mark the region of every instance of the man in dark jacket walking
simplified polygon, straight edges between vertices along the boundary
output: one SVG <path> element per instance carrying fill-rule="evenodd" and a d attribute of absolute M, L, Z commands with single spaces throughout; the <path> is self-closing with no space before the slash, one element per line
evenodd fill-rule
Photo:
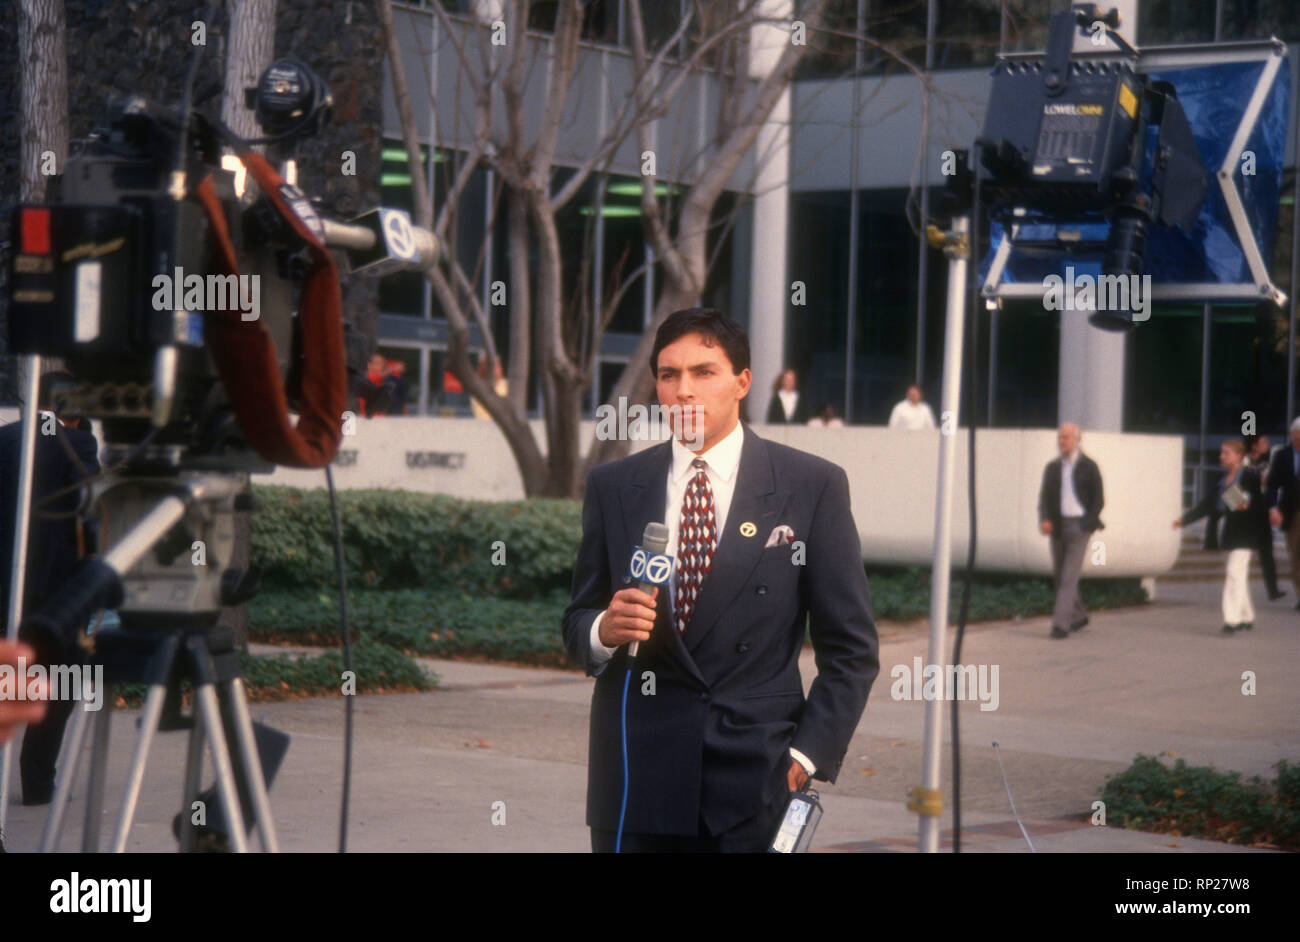
<path fill-rule="evenodd" d="M 1098 465 L 1079 450 L 1081 436 L 1078 426 L 1071 422 L 1061 425 L 1058 431 L 1058 445 L 1062 456 L 1046 464 L 1040 489 L 1039 510 L 1040 531 L 1050 537 L 1056 597 L 1050 638 L 1061 639 L 1089 624 L 1089 618 L 1079 593 L 1079 580 L 1085 551 L 1092 533 L 1104 527 L 1098 516 L 1104 504 L 1102 481 Z"/>
<path fill-rule="evenodd" d="M 1290 445 L 1279 449 L 1274 455 L 1268 471 L 1265 498 L 1269 511 L 1270 524 L 1282 530 L 1285 535 L 1292 580 L 1300 596 L 1300 513 L 1296 513 L 1300 506 L 1300 417 L 1293 421 L 1290 430 Z M 1300 609 L 1300 601 L 1295 608 Z"/>

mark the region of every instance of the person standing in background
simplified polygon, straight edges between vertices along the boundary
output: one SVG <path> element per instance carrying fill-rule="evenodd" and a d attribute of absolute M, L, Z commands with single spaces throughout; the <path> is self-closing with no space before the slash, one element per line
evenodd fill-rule
<path fill-rule="evenodd" d="M 75 486 L 99 473 L 98 443 L 85 420 L 70 414 L 38 413 L 33 464 L 33 485 L 23 604 L 24 616 L 38 609 L 59 594 L 81 560 L 97 550 L 97 531 L 76 512 L 81 498 Z M 46 804 L 51 800 L 55 784 L 56 762 L 67 722 L 76 703 L 62 698 L 50 703 L 44 720 L 28 728 L 23 739 L 20 762 L 24 806 Z M 0 568 L 0 621 L 7 622 L 14 537 L 17 515 L 22 426 L 19 420 L 0 427 Z M 41 376 L 38 397 L 42 411 L 51 408 L 56 387 L 75 383 L 70 373 L 51 372 Z M 30 661 L 43 665 L 48 673 L 58 655 L 39 646 Z"/>
<path fill-rule="evenodd" d="M 781 373 L 776 382 L 767 415 L 767 423 L 772 424 L 805 424 L 810 417 L 806 399 L 799 391 L 797 374 L 793 369 L 787 368 Z"/>
<path fill-rule="evenodd" d="M 1105 527 L 1098 518 L 1104 503 L 1102 480 L 1097 464 L 1080 451 L 1081 434 L 1077 425 L 1069 421 L 1058 428 L 1058 446 L 1062 457 L 1047 463 L 1040 488 L 1039 505 L 1040 531 L 1050 538 L 1056 596 L 1050 638 L 1062 639 L 1087 625 L 1090 619 L 1079 594 L 1079 581 L 1085 551 L 1092 533 Z"/>
<path fill-rule="evenodd" d="M 891 413 L 889 424 L 890 429 L 919 430 L 935 429 L 937 426 L 930 406 L 922 401 L 922 390 L 919 385 L 914 384 L 908 387 L 905 399 L 896 404 Z"/>
<path fill-rule="evenodd" d="M 1274 558 L 1272 529 L 1267 512 L 1260 512 L 1255 515 L 1258 526 L 1258 537 L 1257 550 L 1269 600 L 1274 601 L 1284 596 L 1286 592 L 1280 591 L 1277 582 L 1276 563 Z M 1270 461 L 1270 443 L 1267 435 L 1259 435 L 1246 438 L 1247 453 L 1242 466 L 1253 468 L 1260 476 L 1260 487 L 1262 493 L 1267 485 L 1267 477 Z"/>
<path fill-rule="evenodd" d="M 366 375 L 359 377 L 355 390 L 358 401 L 358 408 L 363 416 L 369 418 L 388 414 L 390 391 L 385 385 L 387 360 L 382 353 L 375 352 L 368 359 Z"/>
<path fill-rule="evenodd" d="M 1267 476 L 1267 488 L 1265 498 L 1270 524 L 1282 530 L 1285 536 L 1293 583 L 1300 596 L 1300 513 L 1296 513 L 1300 506 L 1300 418 L 1295 418 L 1290 427 L 1290 444 L 1278 450 L 1273 456 Z M 1300 600 L 1295 607 L 1300 611 Z"/>
<path fill-rule="evenodd" d="M 1224 522 L 1218 545 L 1228 551 L 1222 602 L 1223 619 L 1222 632 L 1228 634 L 1253 628 L 1254 612 L 1249 589 L 1249 569 L 1250 553 L 1257 547 L 1259 522 L 1263 507 L 1258 474 L 1251 468 L 1244 466 L 1246 450 L 1242 439 L 1228 439 L 1220 448 L 1220 463 L 1227 470 L 1215 490 L 1173 522 L 1173 528 L 1179 528 L 1209 515 L 1217 509 Z"/>
<path fill-rule="evenodd" d="M 406 365 L 402 360 L 389 360 L 386 364 L 383 385 L 387 388 L 389 395 L 389 406 L 387 412 L 388 416 L 406 415 L 409 392 L 404 376 Z"/>
<path fill-rule="evenodd" d="M 844 421 L 836 415 L 833 404 L 827 403 L 817 415 L 809 420 L 807 424 L 811 427 L 834 428 L 844 427 Z"/>

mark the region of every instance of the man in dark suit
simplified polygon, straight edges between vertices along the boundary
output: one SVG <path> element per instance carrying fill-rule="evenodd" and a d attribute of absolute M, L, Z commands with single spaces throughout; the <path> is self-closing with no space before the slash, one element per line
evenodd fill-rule
<path fill-rule="evenodd" d="M 1084 556 L 1092 533 L 1105 527 L 1098 518 L 1104 504 L 1102 481 L 1098 465 L 1079 450 L 1080 432 L 1076 423 L 1068 422 L 1058 428 L 1058 446 L 1062 456 L 1046 464 L 1041 482 L 1038 513 L 1041 532 L 1050 537 L 1056 597 L 1050 638 L 1061 639 L 1087 625 L 1090 619 L 1079 594 L 1079 580 Z"/>
<path fill-rule="evenodd" d="M 622 819 L 622 851 L 763 851 L 770 843 L 792 792 L 812 777 L 834 782 L 878 671 L 878 644 L 845 471 L 822 459 L 761 439 L 739 421 L 739 406 L 750 388 L 748 339 L 737 324 L 713 310 L 695 308 L 671 314 L 657 333 L 650 364 L 661 405 L 686 411 L 675 440 L 593 469 L 587 478 L 581 545 L 562 629 L 568 653 L 596 679 L 591 711 L 587 816 L 594 851 L 613 851 Z M 670 584 L 647 595 L 625 579 L 631 554 L 649 522 L 665 522 L 671 531 L 667 552 L 676 559 Z M 797 666 L 808 622 L 819 671 L 806 700 Z M 625 812 L 621 704 L 626 688 L 627 792 Z M 635 663 L 630 663 L 626 644 L 640 644 Z"/>
<path fill-rule="evenodd" d="M 82 526 L 76 515 L 78 495 L 75 489 L 54 498 L 50 497 L 99 472 L 98 444 L 93 434 L 75 417 L 40 411 L 35 437 L 34 471 L 23 611 L 29 614 L 57 594 L 83 556 L 95 550 L 94 530 Z M 65 727 L 74 705 L 69 699 L 51 702 L 44 721 L 26 729 L 20 759 L 24 805 L 49 803 L 54 788 L 55 766 Z M 22 422 L 13 422 L 0 428 L 0 623 L 7 623 L 21 447 Z M 48 373 L 41 377 L 39 403 L 48 409 L 55 385 L 73 380 L 67 373 Z"/>
<path fill-rule="evenodd" d="M 1300 418 L 1296 418 L 1290 426 L 1290 445 L 1279 449 L 1274 455 L 1267 474 L 1266 501 L 1269 508 L 1269 522 L 1284 531 L 1293 583 L 1300 595 L 1300 512 L 1300 451 Z M 1300 609 L 1300 601 L 1295 608 Z"/>

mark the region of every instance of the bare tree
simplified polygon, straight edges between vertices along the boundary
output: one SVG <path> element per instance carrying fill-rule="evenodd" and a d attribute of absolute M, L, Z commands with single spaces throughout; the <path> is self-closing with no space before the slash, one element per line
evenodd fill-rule
<path fill-rule="evenodd" d="M 603 135 L 592 144 L 586 159 L 559 183 L 557 149 L 575 78 L 586 3 L 581 0 L 559 0 L 552 35 L 531 43 L 524 30 L 532 4 L 527 0 L 497 4 L 492 23 L 455 21 L 436 2 L 432 8 L 458 57 L 459 71 L 473 98 L 472 141 L 456 169 L 435 217 L 432 211 L 389 0 L 379 0 L 396 100 L 411 164 L 417 222 L 431 226 L 444 247 L 462 193 L 479 167 L 492 168 L 509 205 L 503 221 L 496 218 L 497 196 L 490 226 L 504 226 L 510 257 L 510 396 L 501 397 L 473 370 L 469 357 L 470 322 L 478 323 L 491 362 L 497 361 L 488 319 L 475 288 L 482 251 L 475 260 L 458 258 L 452 250 L 426 274 L 449 325 L 448 356 L 451 371 L 486 408 L 508 439 L 528 495 L 570 496 L 581 492 L 583 466 L 579 438 L 582 401 L 592 382 L 601 339 L 623 295 L 637 279 L 653 277 L 651 270 L 617 268 L 617 283 L 603 286 L 597 303 L 581 288 L 573 298 L 564 298 L 566 261 L 586 274 L 588 241 L 574 245 L 561 238 L 556 217 L 594 177 L 606 175 L 621 145 L 635 139 L 639 153 L 652 149 L 651 128 L 684 88 L 707 71 L 717 75 L 717 108 L 704 151 L 695 155 L 693 178 L 681 181 L 679 198 L 666 202 L 656 191 L 656 176 L 643 173 L 642 220 L 664 282 L 656 298 L 654 318 L 610 397 L 642 401 L 651 389 L 646 363 L 654 331 L 671 310 L 699 303 L 708 270 L 708 236 L 719 200 L 790 81 L 807 45 L 790 42 L 768 74 L 758 80 L 749 78 L 749 36 L 763 20 L 764 4 L 750 0 L 694 2 L 672 33 L 651 44 L 640 0 L 628 0 L 633 67 L 631 93 L 614 105 Z M 530 358 L 529 339 L 534 338 L 547 442 L 544 454 L 528 425 L 525 404 Z M 544 67 L 545 93 L 540 109 L 529 105 L 528 78 L 535 64 Z M 798 17 L 810 33 L 820 24 L 826 0 L 804 3 Z M 595 441 L 588 461 L 604 460 L 623 444 Z M 534 254 L 535 294 L 529 289 L 529 251 Z"/>
<path fill-rule="evenodd" d="M 62 173 L 68 153 L 69 138 L 67 92 L 66 19 L 63 0 L 21 0 L 18 11 L 19 55 L 21 64 L 20 141 L 21 166 L 20 175 L 20 201 L 39 202 L 45 197 L 47 176 L 53 173 Z"/>
<path fill-rule="evenodd" d="M 222 121 L 243 138 L 260 137 L 261 131 L 252 111 L 245 106 L 244 90 L 255 85 L 273 57 L 276 27 L 276 0 L 227 0 L 230 24 L 226 56 Z"/>
<path fill-rule="evenodd" d="M 261 133 L 254 114 L 245 106 L 244 89 L 255 85 L 263 70 L 270 64 L 274 51 L 277 0 L 228 0 L 229 20 L 230 24 L 226 56 L 222 121 L 243 138 L 255 138 Z M 237 511 L 234 516 L 234 545 L 230 567 L 246 571 L 249 562 L 251 535 L 249 511 Z M 247 645 L 248 619 L 246 602 L 231 608 L 226 616 L 238 644 Z"/>

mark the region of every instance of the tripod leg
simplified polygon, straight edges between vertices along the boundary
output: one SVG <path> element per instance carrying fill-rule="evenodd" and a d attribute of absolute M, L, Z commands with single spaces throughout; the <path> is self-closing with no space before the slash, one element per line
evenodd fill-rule
<path fill-rule="evenodd" d="M 203 733 L 202 726 L 196 714 L 188 742 L 181 822 L 180 849 L 181 853 L 193 853 L 195 846 L 196 831 L 193 821 L 193 807 L 198 794 L 203 752 Z"/>
<path fill-rule="evenodd" d="M 177 639 L 169 638 L 161 643 L 148 668 L 149 685 L 142 715 L 139 722 L 139 733 L 128 774 L 111 851 L 124 854 L 128 835 L 133 819 L 153 739 L 157 731 L 167 695 L 177 648 Z"/>
<path fill-rule="evenodd" d="M 231 763 L 231 755 L 223 727 L 220 709 L 215 686 L 215 667 L 204 638 L 193 636 L 186 641 L 187 652 L 194 670 L 196 717 L 201 718 L 205 732 L 210 742 L 216 772 L 217 788 L 229 830 L 228 837 L 232 850 L 237 853 L 247 853 L 247 845 L 241 807 Z"/>
<path fill-rule="evenodd" d="M 242 680 L 237 677 L 229 681 L 226 687 L 226 701 L 233 720 L 233 732 L 238 744 L 245 786 L 252 802 L 254 814 L 264 852 L 277 853 L 278 847 L 263 770 L 258 753 Z"/>
<path fill-rule="evenodd" d="M 195 689 L 195 703 L 210 741 L 216 774 L 218 791 L 229 829 L 228 839 L 235 853 L 246 853 L 247 847 L 242 814 L 230 759 L 229 746 L 222 728 L 219 707 L 215 689 L 209 678 L 207 682 L 197 685 Z"/>
<path fill-rule="evenodd" d="M 92 721 L 92 751 L 87 790 L 82 849 L 83 853 L 98 853 L 104 784 L 109 746 L 109 738 L 111 719 L 112 687 L 106 693 L 105 707 Z"/>
<path fill-rule="evenodd" d="M 127 838 L 133 819 L 152 743 L 157 730 L 167 692 L 166 683 L 150 685 L 140 722 L 140 729 L 128 774 L 111 849 L 112 853 L 125 853 Z"/>
<path fill-rule="evenodd" d="M 58 777 L 55 791 L 42 836 L 40 852 L 49 853 L 55 850 L 61 837 L 62 828 L 73 785 L 84 749 L 87 730 L 89 726 L 89 712 L 86 708 L 86 702 L 92 701 L 93 697 L 87 697 L 73 716 L 71 729 L 64 743 L 64 755 L 58 766 Z M 109 704 L 105 702 L 102 709 L 109 710 Z"/>

